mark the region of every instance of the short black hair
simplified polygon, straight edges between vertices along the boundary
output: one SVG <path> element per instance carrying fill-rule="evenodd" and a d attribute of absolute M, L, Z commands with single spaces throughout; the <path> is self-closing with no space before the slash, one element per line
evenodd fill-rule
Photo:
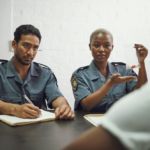
<path fill-rule="evenodd" d="M 92 32 L 92 34 L 90 36 L 90 44 L 92 42 L 92 38 L 95 37 L 93 36 L 100 33 L 105 34 L 109 34 L 111 36 L 112 40 L 113 43 L 113 37 L 110 31 L 107 30 L 103 28 L 100 28 Z"/>
<path fill-rule="evenodd" d="M 20 41 L 21 37 L 21 35 L 27 35 L 32 34 L 30 35 L 35 35 L 39 38 L 39 42 L 40 42 L 42 37 L 39 30 L 32 25 L 28 24 L 29 25 L 22 25 L 17 28 L 16 29 L 14 33 L 14 40 L 18 43 Z"/>

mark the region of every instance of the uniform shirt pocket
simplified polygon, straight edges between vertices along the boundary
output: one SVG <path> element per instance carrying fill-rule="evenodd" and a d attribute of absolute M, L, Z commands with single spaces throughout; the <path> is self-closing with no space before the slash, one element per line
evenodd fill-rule
<path fill-rule="evenodd" d="M 127 94 L 124 92 L 123 92 L 121 93 L 114 94 L 115 101 L 119 99 L 125 95 Z"/>
<path fill-rule="evenodd" d="M 30 94 L 30 100 L 32 101 L 35 106 L 41 107 L 42 101 L 43 99 L 42 94 Z"/>
<path fill-rule="evenodd" d="M 103 98 L 99 104 L 99 107 L 101 105 L 105 105 L 103 104 L 108 103 L 107 97 L 106 94 L 104 98 L 103 96 Z"/>
<path fill-rule="evenodd" d="M 22 104 L 21 99 L 22 98 L 18 95 L 12 94 L 2 94 L 1 99 L 2 101 L 10 103 L 18 104 Z"/>

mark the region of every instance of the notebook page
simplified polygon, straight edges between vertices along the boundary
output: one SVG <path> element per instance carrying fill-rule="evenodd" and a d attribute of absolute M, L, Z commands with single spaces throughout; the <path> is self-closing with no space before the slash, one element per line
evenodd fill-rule
<path fill-rule="evenodd" d="M 51 112 L 46 112 L 48 111 L 41 110 L 41 114 L 43 114 L 38 118 L 36 118 L 40 120 L 38 121 L 48 119 L 55 118 L 55 114 Z"/>
<path fill-rule="evenodd" d="M 50 112 L 47 112 L 43 110 L 41 110 L 41 114 L 42 114 L 39 118 L 33 119 L 29 119 L 19 118 L 15 116 L 4 115 L 0 115 L 0 120 L 6 121 L 7 122 L 11 124 L 21 123 L 38 121 L 46 119 L 55 118 L 55 114 Z"/>
<path fill-rule="evenodd" d="M 94 126 L 96 126 L 100 125 L 105 117 L 104 116 L 100 116 L 94 117 L 87 116 L 83 118 L 87 119 L 90 123 L 91 122 Z"/>

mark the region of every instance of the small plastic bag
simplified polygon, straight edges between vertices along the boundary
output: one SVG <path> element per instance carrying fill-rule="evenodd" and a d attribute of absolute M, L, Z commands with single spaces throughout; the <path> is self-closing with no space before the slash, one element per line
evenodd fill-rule
<path fill-rule="evenodd" d="M 138 61 L 137 54 L 136 53 L 136 49 L 134 48 L 134 44 L 126 44 L 124 45 L 124 49 L 126 64 L 126 69 L 140 68 L 141 67 L 139 62 Z"/>

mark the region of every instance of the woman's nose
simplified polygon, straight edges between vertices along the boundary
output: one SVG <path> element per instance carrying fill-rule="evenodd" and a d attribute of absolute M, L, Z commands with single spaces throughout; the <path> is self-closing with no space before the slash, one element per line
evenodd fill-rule
<path fill-rule="evenodd" d="M 104 51 L 104 47 L 102 46 L 100 46 L 99 49 L 99 51 Z"/>

